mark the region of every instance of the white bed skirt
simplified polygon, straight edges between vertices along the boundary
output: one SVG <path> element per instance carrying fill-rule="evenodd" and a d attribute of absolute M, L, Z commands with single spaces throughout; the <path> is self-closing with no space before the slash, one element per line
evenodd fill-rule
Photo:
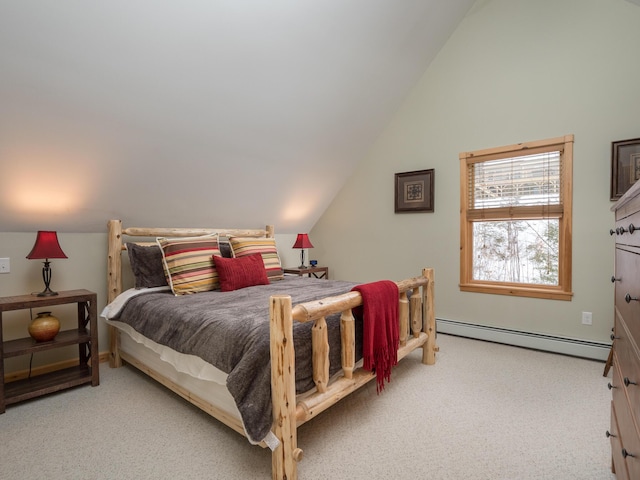
<path fill-rule="evenodd" d="M 118 321 L 106 320 L 109 325 L 117 328 L 120 332 L 120 350 L 166 378 L 172 382 L 225 412 L 230 416 L 240 420 L 240 415 L 233 398 L 226 386 L 227 374 L 196 356 L 183 354 L 165 346 L 159 344 L 145 337 L 126 324 Z"/>

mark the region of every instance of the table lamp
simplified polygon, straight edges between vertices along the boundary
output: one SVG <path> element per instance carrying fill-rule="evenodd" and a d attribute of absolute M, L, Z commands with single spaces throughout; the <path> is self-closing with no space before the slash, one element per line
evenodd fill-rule
<path fill-rule="evenodd" d="M 314 248 L 308 237 L 308 234 L 304 233 L 305 234 L 298 234 L 295 242 L 292 248 L 301 249 L 301 263 L 299 268 L 306 268 L 304 261 L 304 253 L 306 248 Z"/>
<path fill-rule="evenodd" d="M 50 289 L 50 284 L 52 272 L 51 271 L 49 259 L 54 258 L 68 258 L 64 253 L 61 248 L 55 231 L 38 231 L 35 243 L 31 251 L 26 257 L 28 259 L 44 259 L 44 264 L 42 273 L 46 289 L 36 295 L 40 297 L 59 295 Z"/>

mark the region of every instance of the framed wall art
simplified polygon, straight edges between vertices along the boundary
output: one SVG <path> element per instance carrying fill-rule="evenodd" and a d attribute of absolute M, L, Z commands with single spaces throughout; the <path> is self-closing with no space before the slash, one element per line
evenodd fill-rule
<path fill-rule="evenodd" d="M 434 169 L 424 170 L 400 173 L 395 173 L 395 213 L 412 212 L 434 212 Z"/>
<path fill-rule="evenodd" d="M 617 201 L 640 177 L 640 138 L 612 142 L 611 173 L 611 180 L 610 201 Z"/>

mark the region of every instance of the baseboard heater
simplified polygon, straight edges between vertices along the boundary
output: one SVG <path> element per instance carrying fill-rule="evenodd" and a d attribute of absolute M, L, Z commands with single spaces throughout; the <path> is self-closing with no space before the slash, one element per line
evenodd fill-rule
<path fill-rule="evenodd" d="M 522 347 L 603 361 L 607 360 L 611 345 L 607 343 L 588 341 L 520 331 L 496 327 L 474 324 L 437 318 L 437 332 Z"/>

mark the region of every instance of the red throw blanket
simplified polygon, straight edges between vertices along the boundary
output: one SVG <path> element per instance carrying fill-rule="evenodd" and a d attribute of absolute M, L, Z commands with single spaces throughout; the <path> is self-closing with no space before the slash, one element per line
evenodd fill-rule
<path fill-rule="evenodd" d="M 399 338 L 398 311 L 399 292 L 396 283 L 388 280 L 384 280 L 376 282 L 358 285 L 351 290 L 361 292 L 363 302 L 362 306 L 355 309 L 354 314 L 358 317 L 363 318 L 363 367 L 370 371 L 375 371 L 377 382 L 377 392 L 384 390 L 384 381 L 390 382 L 391 368 L 397 364 L 397 354 Z"/>

